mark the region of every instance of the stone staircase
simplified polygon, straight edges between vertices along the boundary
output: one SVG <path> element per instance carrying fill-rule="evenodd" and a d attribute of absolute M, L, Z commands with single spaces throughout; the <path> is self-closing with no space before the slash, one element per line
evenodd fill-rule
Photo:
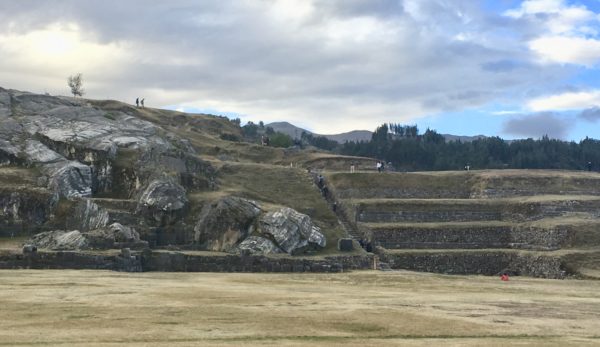
<path fill-rule="evenodd" d="M 388 264 L 390 268 L 458 274 L 480 274 L 493 275 L 504 272 L 545 277 L 560 278 L 577 272 L 568 259 L 600 253 L 600 174 L 572 173 L 546 171 L 533 173 L 526 171 L 508 174 L 485 171 L 480 173 L 453 172 L 432 174 L 414 173 L 356 174 L 334 173 L 327 176 L 332 195 L 344 209 L 340 220 L 353 225 L 358 235 L 365 235 L 376 248 L 382 262 Z M 536 185 L 541 193 L 536 195 Z"/>

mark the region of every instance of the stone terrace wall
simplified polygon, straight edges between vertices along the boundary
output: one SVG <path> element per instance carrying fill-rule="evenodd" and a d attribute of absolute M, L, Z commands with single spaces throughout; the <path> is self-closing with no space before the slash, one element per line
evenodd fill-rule
<path fill-rule="evenodd" d="M 371 228 L 372 241 L 378 246 L 388 249 L 422 249 L 429 248 L 433 249 L 480 248 L 504 248 L 537 249 L 541 250 L 558 249 L 571 239 L 576 231 L 562 226 L 546 229 L 524 225 L 510 226 L 488 225 L 458 225 L 452 226 L 445 226 L 441 228 L 427 228 L 403 225 L 375 227 Z"/>
<path fill-rule="evenodd" d="M 355 210 L 352 214 L 357 222 L 370 223 L 458 222 L 504 220 L 516 221 L 537 220 L 542 218 L 559 216 L 569 213 L 587 213 L 598 217 L 600 209 L 600 199 L 594 199 L 590 200 L 557 200 L 520 202 L 516 201 L 488 201 L 484 202 L 471 200 L 448 201 L 444 200 L 440 201 L 430 200 L 426 201 L 398 200 L 375 202 L 359 202 L 355 205 Z"/>
<path fill-rule="evenodd" d="M 0 269 L 17 269 L 21 268 L 40 269 L 95 269 L 137 272 L 143 271 L 188 272 L 340 272 L 356 269 L 368 269 L 372 267 L 373 255 L 337 256 L 318 258 L 247 256 L 228 255 L 224 254 L 206 255 L 197 255 L 178 252 L 154 252 L 147 250 L 142 252 L 123 252 L 119 254 L 99 254 L 79 252 L 44 252 L 24 253 L 6 252 L 0 253 Z"/>
<path fill-rule="evenodd" d="M 380 260 L 389 264 L 392 269 L 399 269 L 450 274 L 469 274 L 496 275 L 506 272 L 510 274 L 549 278 L 564 278 L 570 274 L 563 261 L 559 258 L 547 255 L 521 254 L 517 252 L 493 251 L 469 252 L 454 252 L 440 253 L 418 252 L 392 253 L 379 249 Z"/>

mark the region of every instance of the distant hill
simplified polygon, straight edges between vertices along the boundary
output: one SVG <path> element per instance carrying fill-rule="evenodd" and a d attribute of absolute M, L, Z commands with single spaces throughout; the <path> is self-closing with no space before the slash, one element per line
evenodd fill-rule
<path fill-rule="evenodd" d="M 315 136 L 322 136 L 339 143 L 343 143 L 349 141 L 370 141 L 373 133 L 372 131 L 362 130 L 358 130 L 337 134 L 331 134 L 327 135 L 314 133 L 305 129 L 296 126 L 288 122 L 274 122 L 265 125 L 272 128 L 276 131 L 286 134 L 295 139 L 300 139 L 302 132 L 306 132 Z M 441 134 L 447 142 L 450 141 L 454 141 L 469 142 L 480 139 L 487 137 L 483 135 L 469 136 L 464 136 L 448 134 Z"/>
<path fill-rule="evenodd" d="M 339 143 L 343 143 L 347 141 L 368 141 L 371 139 L 372 133 L 371 131 L 363 130 L 357 130 L 344 133 L 327 135 L 314 133 L 310 131 L 296 126 L 288 122 L 274 122 L 265 125 L 274 129 L 274 130 L 288 135 L 298 140 L 301 136 L 302 132 L 306 132 L 315 136 L 322 136 L 335 141 Z"/>

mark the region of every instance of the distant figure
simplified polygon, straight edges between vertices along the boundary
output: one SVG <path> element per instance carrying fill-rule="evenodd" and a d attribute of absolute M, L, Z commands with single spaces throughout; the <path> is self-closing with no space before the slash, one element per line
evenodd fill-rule
<path fill-rule="evenodd" d="M 332 205 L 332 211 L 335 213 L 337 210 L 337 203 L 335 200 Z"/>
<path fill-rule="evenodd" d="M 382 166 L 381 162 L 379 161 L 377 161 L 376 166 L 378 172 L 381 172 Z"/>
<path fill-rule="evenodd" d="M 139 107 L 139 98 L 136 98 L 135 103 L 136 103 L 136 107 Z"/>
<path fill-rule="evenodd" d="M 587 168 L 589 172 L 590 171 L 591 173 L 592 169 L 592 163 L 590 160 L 587 164 Z"/>
<path fill-rule="evenodd" d="M 322 195 L 326 200 L 328 197 L 328 192 L 329 194 L 328 188 L 327 186 L 323 186 L 322 191 L 321 189 Z"/>
<path fill-rule="evenodd" d="M 355 171 L 355 164 L 356 163 L 352 162 L 350 168 L 350 173 L 354 173 Z"/>
<path fill-rule="evenodd" d="M 381 163 L 381 171 L 384 172 L 385 170 L 385 163 L 383 160 Z"/>
<path fill-rule="evenodd" d="M 143 97 L 140 102 L 142 108 L 144 108 L 144 103 L 145 99 Z"/>
<path fill-rule="evenodd" d="M 464 170 L 466 171 L 470 171 L 470 166 L 467 162 L 467 165 L 465 165 Z"/>
<path fill-rule="evenodd" d="M 503 281 L 509 281 L 509 277 L 507 273 L 503 273 L 500 278 Z"/>
<path fill-rule="evenodd" d="M 319 188 L 319 189 L 323 189 L 324 181 L 324 179 L 322 175 L 320 173 L 317 178 L 317 184 Z"/>

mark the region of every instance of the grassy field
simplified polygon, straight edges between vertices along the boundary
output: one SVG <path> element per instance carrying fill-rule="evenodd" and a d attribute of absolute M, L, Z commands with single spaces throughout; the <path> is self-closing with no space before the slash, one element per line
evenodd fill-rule
<path fill-rule="evenodd" d="M 442 344 L 468 346 L 493 345 L 536 345 L 567 346 L 600 345 L 600 295 L 597 281 L 547 280 L 516 277 L 505 283 L 494 277 L 468 276 L 451 276 L 406 272 L 357 272 L 338 274 L 224 274 L 202 273 L 147 273 L 131 274 L 96 271 L 0 270 L 0 345 L 133 346 L 260 345 L 281 346 L 322 345 L 326 346 L 403 345 L 425 346 Z"/>

